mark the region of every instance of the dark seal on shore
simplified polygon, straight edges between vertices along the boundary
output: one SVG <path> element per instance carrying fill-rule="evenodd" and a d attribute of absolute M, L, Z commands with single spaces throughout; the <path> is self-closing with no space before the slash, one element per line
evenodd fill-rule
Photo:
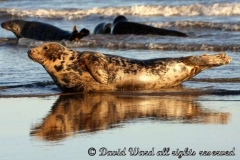
<path fill-rule="evenodd" d="M 113 23 L 112 30 L 112 34 L 129 34 L 144 35 L 149 34 L 167 36 L 173 36 L 184 37 L 188 37 L 188 35 L 184 33 L 178 31 L 172 30 L 170 30 L 158 28 L 151 26 L 134 22 L 129 22 L 126 17 L 121 15 L 116 17 Z"/>
<path fill-rule="evenodd" d="M 5 29 L 13 32 L 17 38 L 28 38 L 38 40 L 48 41 L 49 40 L 61 40 L 70 38 L 71 32 L 63 30 L 59 28 L 49 24 L 35 21 L 16 20 L 10 20 L 12 21 L 7 21 L 2 23 L 1 26 Z"/>
<path fill-rule="evenodd" d="M 39 63 L 44 67 L 58 87 L 63 91 L 68 92 L 104 91 L 131 90 L 154 90 L 176 86 L 198 74 L 200 72 L 209 68 L 224 65 L 230 63 L 231 58 L 224 53 L 221 53 L 213 55 L 192 56 L 176 58 L 163 58 L 144 60 L 139 60 L 104 54 L 96 52 L 86 51 L 80 52 L 69 49 L 58 43 L 46 43 L 38 47 L 30 49 L 28 53 L 29 58 Z"/>

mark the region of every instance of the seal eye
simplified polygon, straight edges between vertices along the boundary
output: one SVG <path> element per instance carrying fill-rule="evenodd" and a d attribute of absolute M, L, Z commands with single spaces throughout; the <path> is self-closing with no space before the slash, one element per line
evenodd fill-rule
<path fill-rule="evenodd" d="M 45 45 L 43 49 L 46 50 L 49 48 L 46 46 Z"/>

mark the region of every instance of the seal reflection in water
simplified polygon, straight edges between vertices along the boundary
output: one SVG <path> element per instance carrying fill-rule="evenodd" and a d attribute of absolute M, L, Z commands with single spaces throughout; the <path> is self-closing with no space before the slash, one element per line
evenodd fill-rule
<path fill-rule="evenodd" d="M 156 90 L 176 86 L 196 75 L 203 70 L 210 68 L 230 63 L 231 58 L 224 53 L 220 53 L 215 55 L 210 55 L 194 56 L 175 58 L 162 58 L 146 60 L 139 60 L 104 54 L 96 52 L 86 51 L 80 52 L 69 49 L 58 43 L 47 43 L 28 51 L 28 56 L 33 60 L 41 64 L 46 70 L 60 89 L 65 92 L 79 92 L 111 90 L 113 91 L 122 90 Z"/>
<path fill-rule="evenodd" d="M 147 119 L 157 122 L 167 121 L 169 122 L 186 124 L 187 123 L 216 124 L 227 124 L 231 113 L 214 111 L 206 108 L 206 106 L 201 106 L 199 103 L 192 101 L 193 97 L 186 96 L 182 97 L 178 96 L 160 97 L 162 96 L 131 96 L 103 94 L 83 94 L 81 95 L 76 95 L 60 96 L 53 106 L 50 112 L 43 120 L 40 124 L 36 124 L 31 130 L 31 135 L 39 137 L 45 140 L 59 140 L 77 133 L 88 132 L 94 132 L 111 128 L 117 127 L 132 120 L 134 120 L 134 123 L 139 122 L 139 124 L 144 117 L 144 121 Z"/>

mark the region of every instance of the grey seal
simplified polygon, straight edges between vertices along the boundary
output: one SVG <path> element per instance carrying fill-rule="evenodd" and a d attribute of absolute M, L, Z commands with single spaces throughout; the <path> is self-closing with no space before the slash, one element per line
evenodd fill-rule
<path fill-rule="evenodd" d="M 6 21 L 1 24 L 2 28 L 13 32 L 17 38 L 28 38 L 37 40 L 41 40 L 46 41 L 53 40 L 57 41 L 58 40 L 68 39 L 72 33 L 68 31 L 63 30 L 57 27 L 46 23 L 35 21 L 16 20 L 12 20 L 10 21 Z"/>
<path fill-rule="evenodd" d="M 149 34 L 167 36 L 173 36 L 184 37 L 188 37 L 188 35 L 184 33 L 177 31 L 173 30 L 169 30 L 160 28 L 158 28 L 151 26 L 134 22 L 129 22 L 125 16 L 119 15 L 121 16 L 117 16 L 113 22 L 113 25 L 111 33 L 115 35 L 118 34 L 129 34 L 144 35 Z"/>
<path fill-rule="evenodd" d="M 231 59 L 232 58 L 223 53 L 212 55 L 191 56 L 176 58 L 162 58 L 143 60 L 132 59 L 113 55 L 109 55 L 91 51 L 86 51 L 80 52 L 69 49 L 58 43 L 51 42 L 53 43 L 46 43 L 38 47 L 29 50 L 28 55 L 32 60 L 41 64 L 52 78 L 53 80 L 60 89 L 65 92 L 77 92 L 100 91 L 136 90 L 156 90 L 176 86 L 198 74 L 202 71 L 214 67 L 224 65 L 230 63 Z"/>

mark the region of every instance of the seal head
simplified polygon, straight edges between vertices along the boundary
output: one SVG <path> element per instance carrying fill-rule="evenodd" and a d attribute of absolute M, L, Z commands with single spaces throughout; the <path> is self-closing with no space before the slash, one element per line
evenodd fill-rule
<path fill-rule="evenodd" d="M 50 43 L 38 48 L 38 50 L 29 50 L 28 53 L 29 58 L 33 59 L 34 61 L 44 65 L 45 63 L 50 61 L 55 62 L 57 60 L 61 60 L 62 55 L 64 55 L 63 50 L 64 52 L 65 47 L 61 45 L 55 45 L 55 43 Z"/>
<path fill-rule="evenodd" d="M 119 22 L 128 21 L 128 20 L 125 16 L 121 15 L 120 15 L 116 17 L 113 22 L 113 25 L 117 24 Z"/>
<path fill-rule="evenodd" d="M 22 27 L 23 29 L 26 23 L 25 21 L 19 20 L 11 20 L 13 21 L 8 21 L 1 23 L 1 27 L 5 29 L 13 32 L 17 38 L 22 38 L 21 34 L 22 30 Z"/>

